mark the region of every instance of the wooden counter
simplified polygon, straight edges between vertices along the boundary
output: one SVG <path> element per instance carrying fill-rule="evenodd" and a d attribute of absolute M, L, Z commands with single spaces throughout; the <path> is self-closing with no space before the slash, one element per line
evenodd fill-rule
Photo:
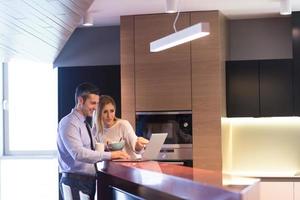
<path fill-rule="evenodd" d="M 98 170 L 97 175 L 98 185 L 97 183 L 98 195 L 98 200 L 114 199 L 121 198 L 121 196 L 126 199 L 154 199 L 158 198 L 166 200 L 169 199 L 182 199 L 229 200 L 255 200 L 259 199 L 258 179 L 235 177 L 223 174 L 219 172 L 192 168 L 169 164 L 151 161 L 147 162 L 115 162 L 106 161 L 97 163 Z"/>

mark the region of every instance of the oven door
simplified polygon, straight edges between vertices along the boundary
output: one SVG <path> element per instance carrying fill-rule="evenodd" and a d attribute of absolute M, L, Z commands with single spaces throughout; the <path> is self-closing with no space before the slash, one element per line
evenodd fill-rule
<path fill-rule="evenodd" d="M 152 133 L 169 133 L 166 139 L 165 144 L 192 144 L 192 116 L 191 111 L 182 111 L 178 112 L 136 112 L 136 134 L 149 139 Z"/>
<path fill-rule="evenodd" d="M 168 133 L 166 140 L 162 148 L 158 160 L 192 160 L 192 111 L 177 111 L 175 112 L 136 112 L 136 134 L 149 139 L 152 133 Z"/>

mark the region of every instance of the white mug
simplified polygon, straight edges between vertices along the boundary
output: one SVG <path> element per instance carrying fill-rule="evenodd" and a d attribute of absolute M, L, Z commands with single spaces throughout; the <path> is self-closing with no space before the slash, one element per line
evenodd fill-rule
<path fill-rule="evenodd" d="M 104 152 L 104 147 L 105 147 L 104 143 L 98 143 L 97 141 L 95 148 L 95 150 L 100 152 Z"/>

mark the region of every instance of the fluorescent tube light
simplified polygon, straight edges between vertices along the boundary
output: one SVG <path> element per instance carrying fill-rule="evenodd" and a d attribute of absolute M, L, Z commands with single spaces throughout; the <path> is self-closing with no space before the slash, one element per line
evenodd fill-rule
<path fill-rule="evenodd" d="M 193 25 L 184 29 L 169 35 L 157 40 L 150 43 L 150 52 L 157 52 L 176 46 L 193 40 L 204 36 L 209 35 L 209 23 L 199 23 L 194 25 Z"/>

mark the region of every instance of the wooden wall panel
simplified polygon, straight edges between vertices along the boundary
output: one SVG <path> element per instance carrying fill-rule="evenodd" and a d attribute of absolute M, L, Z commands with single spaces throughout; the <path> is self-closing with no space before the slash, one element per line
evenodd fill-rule
<path fill-rule="evenodd" d="M 224 16 L 217 11 L 209 11 L 205 12 L 200 12 L 182 13 L 179 18 L 177 25 L 178 30 L 195 23 L 202 22 L 210 22 L 210 35 L 206 37 L 157 53 L 150 53 L 149 46 L 150 42 L 173 32 L 172 25 L 175 15 L 168 15 L 164 14 L 154 15 L 144 15 L 121 18 L 121 59 L 122 117 L 134 122 L 134 111 L 175 110 L 185 110 L 192 109 L 193 115 L 193 156 L 194 166 L 207 169 L 218 170 L 222 170 L 222 161 L 221 116 L 225 116 L 226 111 L 225 92 L 225 70 L 226 46 L 226 20 Z M 184 98 L 178 98 L 181 96 L 187 96 Z M 134 28 L 135 32 L 131 32 Z M 136 98 L 134 102 L 134 94 Z"/>
<path fill-rule="evenodd" d="M 170 49 L 155 53 L 150 53 L 150 42 L 161 38 L 174 32 L 173 27 L 173 22 L 175 18 L 176 14 L 158 14 L 156 15 L 147 15 L 135 16 L 135 61 L 136 95 L 136 111 L 143 111 L 176 110 L 191 110 L 191 73 L 190 50 L 190 43 L 184 44 Z M 190 25 L 189 13 L 181 13 L 176 24 L 177 30 L 180 30 Z"/>
<path fill-rule="evenodd" d="M 220 39 L 220 53 L 221 81 L 221 115 L 222 117 L 226 117 L 227 113 L 226 106 L 226 69 L 225 71 L 226 60 L 228 60 L 229 56 L 229 38 L 228 27 L 227 18 L 221 13 L 219 13 L 220 27 L 220 35 L 219 33 Z"/>
<path fill-rule="evenodd" d="M 126 119 L 130 122 L 135 130 L 135 77 L 134 54 L 134 16 L 121 16 L 120 31 L 121 65 L 121 112 L 122 118 Z"/>
<path fill-rule="evenodd" d="M 192 42 L 191 54 L 192 62 L 192 100 L 193 122 L 193 163 L 195 167 L 216 170 L 222 170 L 222 158 L 221 135 L 221 116 L 223 111 L 224 102 L 223 104 L 224 86 L 224 63 L 224 53 L 222 53 L 225 45 L 221 45 L 221 36 L 221 26 L 222 28 L 220 13 L 217 11 L 210 11 L 206 12 L 195 12 L 191 13 L 191 25 L 200 22 L 210 22 L 210 35 Z"/>

